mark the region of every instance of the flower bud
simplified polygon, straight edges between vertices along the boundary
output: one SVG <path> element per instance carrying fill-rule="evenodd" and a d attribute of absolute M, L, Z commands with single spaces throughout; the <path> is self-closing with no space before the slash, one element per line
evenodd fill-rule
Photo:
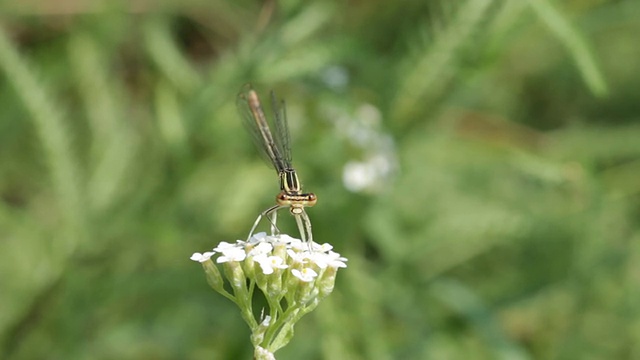
<path fill-rule="evenodd" d="M 218 269 L 213 262 L 209 258 L 209 260 L 202 262 L 203 269 L 204 269 L 207 281 L 210 286 L 215 290 L 219 292 L 223 290 L 224 282 L 220 273 Z"/>
<path fill-rule="evenodd" d="M 317 286 L 319 290 L 319 297 L 323 298 L 327 296 L 332 292 L 334 288 L 337 271 L 337 267 L 329 266 L 325 270 L 320 276 L 317 281 Z"/>
<path fill-rule="evenodd" d="M 231 261 L 223 263 L 226 278 L 228 279 L 235 293 L 238 294 L 238 292 L 246 291 L 246 278 L 243 271 L 241 266 L 238 262 L 234 261 Z"/>

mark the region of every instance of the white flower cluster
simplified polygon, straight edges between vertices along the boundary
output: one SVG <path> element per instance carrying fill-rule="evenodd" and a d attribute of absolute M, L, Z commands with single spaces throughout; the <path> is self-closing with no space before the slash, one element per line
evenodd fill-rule
<path fill-rule="evenodd" d="M 269 237 L 263 232 L 254 235 L 247 241 L 238 241 L 234 243 L 222 242 L 211 251 L 203 253 L 194 253 L 190 259 L 201 263 L 205 272 L 207 280 L 212 288 L 236 304 L 252 332 L 251 339 L 254 346 L 256 359 L 272 359 L 273 353 L 291 340 L 295 323 L 303 316 L 313 310 L 321 300 L 333 291 L 338 268 L 345 268 L 347 259 L 332 250 L 332 245 L 303 242 L 284 234 Z M 267 301 L 269 308 L 266 316 L 256 317 L 252 307 L 255 288 L 260 290 Z"/>
<path fill-rule="evenodd" d="M 211 252 L 195 253 L 191 256 L 191 260 L 202 262 L 206 261 L 215 255 L 219 254 L 216 260 L 218 264 L 229 262 L 241 262 L 249 259 L 253 262 L 258 264 L 263 274 L 270 275 L 274 273 L 276 269 L 284 269 L 291 268 L 291 274 L 304 282 L 310 282 L 319 275 L 316 269 L 337 268 L 345 268 L 347 259 L 332 250 L 332 245 L 325 243 L 321 245 L 314 242 L 309 244 L 285 234 L 273 236 L 267 236 L 265 232 L 254 234 L 248 241 L 239 240 L 234 243 L 221 242 Z M 283 247 L 286 251 L 284 255 L 274 250 Z"/>

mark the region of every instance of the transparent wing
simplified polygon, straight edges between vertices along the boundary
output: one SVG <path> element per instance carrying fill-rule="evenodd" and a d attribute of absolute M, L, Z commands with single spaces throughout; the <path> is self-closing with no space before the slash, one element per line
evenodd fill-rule
<path fill-rule="evenodd" d="M 278 100 L 273 91 L 272 90 L 271 95 L 272 108 L 274 113 L 275 137 L 276 145 L 283 156 L 284 163 L 289 168 L 293 168 L 291 163 L 292 159 L 290 141 L 290 137 L 286 113 L 285 100 Z"/>
<path fill-rule="evenodd" d="M 287 168 L 288 163 L 283 156 L 283 152 L 281 146 L 277 144 L 271 132 L 261 104 L 257 95 L 250 84 L 246 84 L 241 89 L 237 96 L 236 105 L 244 126 L 250 134 L 262 158 L 268 163 L 272 164 L 276 171 L 280 172 Z"/>

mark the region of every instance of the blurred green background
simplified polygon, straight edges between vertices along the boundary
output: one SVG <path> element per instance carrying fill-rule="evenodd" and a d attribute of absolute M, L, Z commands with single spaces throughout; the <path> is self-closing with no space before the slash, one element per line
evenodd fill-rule
<path fill-rule="evenodd" d="M 340 272 L 335 292 L 298 326 L 293 342 L 276 355 L 284 359 L 639 359 L 640 351 L 640 2 L 629 0 L 545 0 L 255 1 L 251 0 L 97 2 L 33 0 L 0 4 L 0 349 L 3 359 L 250 359 L 249 333 L 234 305 L 208 287 L 200 265 L 189 260 L 191 253 L 245 237 L 257 214 L 272 204 L 279 187 L 275 172 L 261 161 L 236 112 L 235 97 L 243 83 L 250 82 L 265 96 L 271 88 L 287 101 L 294 161 L 305 189 L 319 195 L 318 206 L 309 209 L 317 242 L 329 242 L 349 260 L 349 268 Z M 282 213 L 282 230 L 297 235 L 292 217 Z"/>

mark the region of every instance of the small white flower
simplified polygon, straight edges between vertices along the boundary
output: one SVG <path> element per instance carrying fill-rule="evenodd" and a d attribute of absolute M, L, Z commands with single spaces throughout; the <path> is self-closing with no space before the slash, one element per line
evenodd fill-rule
<path fill-rule="evenodd" d="M 234 261 L 243 261 L 246 257 L 246 253 L 244 249 L 233 246 L 225 249 L 222 252 L 222 256 L 218 257 L 216 263 L 222 263 Z"/>
<path fill-rule="evenodd" d="M 273 249 L 273 245 L 271 243 L 267 242 L 259 242 L 249 253 L 250 256 L 257 256 L 261 254 L 266 254 L 270 253 Z"/>
<path fill-rule="evenodd" d="M 252 243 L 257 243 L 261 242 L 265 240 L 267 236 L 266 232 L 260 232 L 252 235 L 248 242 L 254 244 Z"/>
<path fill-rule="evenodd" d="M 274 273 L 274 269 L 284 269 L 288 267 L 288 265 L 284 263 L 284 259 L 280 257 L 276 256 L 267 256 L 264 254 L 259 254 L 252 259 L 259 264 L 264 274 L 267 275 Z"/>
<path fill-rule="evenodd" d="M 315 277 L 317 277 L 318 274 L 312 269 L 308 268 L 303 268 L 302 270 L 292 269 L 291 272 L 293 275 L 299 279 L 304 282 L 309 282 L 313 281 Z"/>
<path fill-rule="evenodd" d="M 330 260 L 327 256 L 327 254 L 318 252 L 314 252 L 307 255 L 307 258 L 321 269 L 325 269 L 327 267 Z"/>
<path fill-rule="evenodd" d="M 300 240 L 296 241 L 294 241 L 289 244 L 289 246 L 290 248 L 300 252 L 308 251 L 309 250 L 309 246 L 307 243 Z"/>
<path fill-rule="evenodd" d="M 288 256 L 292 259 L 294 263 L 298 263 L 305 264 L 307 261 L 308 257 L 308 253 L 302 252 L 298 252 L 288 248 L 287 252 Z"/>
<path fill-rule="evenodd" d="M 299 239 L 297 239 L 290 236 L 286 234 L 280 234 L 278 238 L 279 241 L 289 244 L 296 242 L 303 242 Z"/>
<path fill-rule="evenodd" d="M 329 267 L 340 268 L 345 268 L 347 267 L 345 263 L 348 260 L 345 258 L 340 256 L 340 254 L 329 250 L 329 253 L 320 253 L 316 252 L 309 255 L 308 258 L 320 268 L 324 269 L 329 266 Z"/>
<path fill-rule="evenodd" d="M 297 240 L 288 235 L 284 234 L 280 234 L 275 236 L 269 236 L 267 240 L 275 246 L 278 245 L 283 245 L 287 247 L 289 247 L 291 242 Z"/>
<path fill-rule="evenodd" d="M 224 251 L 230 249 L 237 248 L 240 246 L 237 244 L 228 243 L 223 241 L 219 243 L 218 246 L 213 249 L 216 252 L 224 253 Z"/>
<path fill-rule="evenodd" d="M 331 244 L 327 243 L 325 243 L 321 245 L 314 242 L 312 246 L 313 246 L 313 250 L 317 252 L 323 252 L 325 253 L 333 249 L 333 247 Z"/>
<path fill-rule="evenodd" d="M 190 258 L 191 260 L 199 262 L 204 262 L 210 259 L 212 255 L 216 254 L 214 253 L 216 252 L 206 252 L 203 254 L 196 252 Z"/>
<path fill-rule="evenodd" d="M 331 267 L 336 268 L 346 268 L 347 266 L 345 262 L 343 261 L 338 260 L 334 260 L 327 264 Z"/>
<path fill-rule="evenodd" d="M 328 262 L 328 266 L 333 267 L 345 268 L 347 267 L 346 262 L 349 260 L 345 257 L 342 257 L 339 253 L 331 251 L 327 254 Z"/>

